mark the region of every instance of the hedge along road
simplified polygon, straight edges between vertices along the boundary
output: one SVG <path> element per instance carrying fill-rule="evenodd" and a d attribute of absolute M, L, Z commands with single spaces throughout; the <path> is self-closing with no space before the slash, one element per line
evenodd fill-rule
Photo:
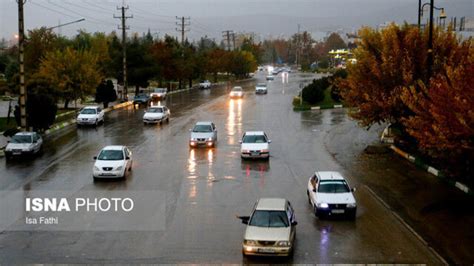
<path fill-rule="evenodd" d="M 4 192 L 20 190 L 30 193 L 46 190 L 63 191 L 71 197 L 85 191 L 91 191 L 105 197 L 117 191 L 143 193 L 164 193 L 165 210 L 155 210 L 151 203 L 149 213 L 145 213 L 142 220 L 144 224 L 163 215 L 166 223 L 161 230 L 142 231 L 136 230 L 101 231 L 96 232 L 84 222 L 82 230 L 73 232 L 37 231 L 14 231 L 10 228 L 0 234 L 0 263 L 54 262 L 115 263 L 121 262 L 200 263 L 286 262 L 293 263 L 365 263 L 388 262 L 440 264 L 440 260 L 356 179 L 351 168 L 342 168 L 324 146 L 324 138 L 329 130 L 348 120 L 344 110 L 326 110 L 317 114 L 292 112 L 291 99 L 299 91 L 298 84 L 309 80 L 313 77 L 292 72 L 286 84 L 278 78 L 268 84 L 268 95 L 254 95 L 255 81 L 242 84 L 246 94 L 242 100 L 229 100 L 226 89 L 195 91 L 170 96 L 165 102 L 171 109 L 171 123 L 159 126 L 142 126 L 143 109 L 128 108 L 109 113 L 104 126 L 93 128 L 69 129 L 47 138 L 45 153 L 42 157 L 26 162 L 12 162 L 1 166 L 0 186 Z M 248 215 L 259 197 L 284 197 L 289 199 L 295 209 L 298 222 L 296 247 L 294 257 L 288 260 L 264 258 L 244 260 L 241 254 L 241 243 L 245 227 L 235 215 Z M 307 178 L 317 170 L 338 170 L 348 177 L 350 184 L 357 185 L 358 215 L 356 221 L 316 219 L 306 199 Z M 133 171 L 124 182 L 93 182 L 91 175 L 93 158 L 101 147 L 110 144 L 127 144 L 133 152 Z M 270 162 L 254 161 L 241 161 L 238 141 L 245 130 L 265 130 L 272 140 Z M 189 129 L 198 121 L 212 120 L 218 127 L 218 143 L 216 148 L 190 150 L 188 146 Z M 259 72 L 256 82 L 262 82 L 266 76 Z M 79 216 L 77 220 L 88 218 Z"/>

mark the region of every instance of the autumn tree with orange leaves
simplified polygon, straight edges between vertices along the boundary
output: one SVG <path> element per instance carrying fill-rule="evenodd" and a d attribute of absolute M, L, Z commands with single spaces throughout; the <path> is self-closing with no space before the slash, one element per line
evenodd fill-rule
<path fill-rule="evenodd" d="M 427 50 L 428 31 L 420 32 L 418 28 L 405 25 L 400 27 L 394 24 L 381 31 L 365 28 L 360 30 L 358 47 L 354 52 L 357 63 L 349 66 L 347 79 L 338 81 L 345 104 L 351 106 L 350 115 L 359 121 L 362 126 L 369 127 L 375 123 L 387 123 L 397 124 L 402 130 L 415 139 L 421 150 L 433 158 L 441 158 L 451 161 L 465 161 L 472 156 L 474 148 L 474 70 L 473 66 L 474 46 L 472 39 L 462 40 L 453 32 L 435 29 L 433 39 L 433 54 L 434 60 L 432 77 L 428 77 L 427 67 L 428 48 Z M 463 165 L 468 172 L 472 172 L 468 163 Z"/>

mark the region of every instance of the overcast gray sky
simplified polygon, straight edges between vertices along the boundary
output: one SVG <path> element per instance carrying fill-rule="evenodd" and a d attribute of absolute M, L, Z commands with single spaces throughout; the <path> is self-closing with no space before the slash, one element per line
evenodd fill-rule
<path fill-rule="evenodd" d="M 297 24 L 301 24 L 301 30 L 307 30 L 314 33 L 331 31 L 343 28 L 347 30 L 355 30 L 364 25 L 375 26 L 388 21 L 416 23 L 418 0 L 126 0 L 125 4 L 129 6 L 126 15 L 133 15 L 133 19 L 127 20 L 131 32 L 145 32 L 149 28 L 154 35 L 161 36 L 165 34 L 178 35 L 175 29 L 176 16 L 183 16 L 190 17 L 190 31 L 186 34 L 191 40 L 206 35 L 220 41 L 223 30 L 234 30 L 234 32 L 254 32 L 264 37 L 289 36 L 297 31 Z M 119 19 L 114 19 L 113 15 L 121 15 L 117 7 L 122 5 L 122 0 L 27 0 L 25 7 L 25 29 L 31 29 L 43 26 L 49 27 L 83 18 L 83 22 L 59 28 L 62 35 L 73 36 L 80 28 L 90 32 L 100 31 L 107 33 L 118 29 Z M 10 39 L 17 33 L 17 4 L 15 0 L 0 0 L 0 37 Z M 448 16 L 448 22 L 450 17 L 474 17 L 474 0 L 435 0 L 435 6 L 444 7 Z M 425 19 L 429 16 L 427 11 Z"/>

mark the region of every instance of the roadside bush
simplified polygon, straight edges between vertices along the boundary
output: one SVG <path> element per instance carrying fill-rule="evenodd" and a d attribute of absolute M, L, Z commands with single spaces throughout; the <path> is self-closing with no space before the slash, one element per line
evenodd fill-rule
<path fill-rule="evenodd" d="M 324 92 L 329 85 L 329 80 L 325 77 L 320 79 L 315 80 L 310 84 L 303 88 L 302 95 L 304 101 L 312 105 L 322 101 L 324 98 Z"/>
<path fill-rule="evenodd" d="M 329 79 L 329 81 L 332 86 L 331 91 L 331 97 L 334 101 L 339 102 L 341 102 L 342 98 L 340 94 L 340 89 L 338 85 L 339 81 L 339 80 L 346 79 L 348 75 L 347 71 L 344 69 L 338 69 Z"/>

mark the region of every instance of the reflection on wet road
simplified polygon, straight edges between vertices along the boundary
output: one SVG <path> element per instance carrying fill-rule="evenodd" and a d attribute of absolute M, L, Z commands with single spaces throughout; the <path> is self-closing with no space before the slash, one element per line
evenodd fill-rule
<path fill-rule="evenodd" d="M 11 190 L 36 190 L 65 191 L 71 196 L 80 191 L 93 191 L 105 196 L 114 191 L 153 192 L 164 194 L 165 211 L 162 213 L 150 206 L 149 220 L 164 214 L 166 222 L 165 230 L 142 232 L 135 231 L 91 232 L 86 223 L 82 232 L 19 232 L 5 231 L 0 234 L 0 263 L 64 262 L 105 263 L 241 263 L 246 262 L 267 263 L 278 262 L 301 263 L 374 263 L 378 262 L 433 263 L 438 262 L 428 249 L 362 187 L 357 190 L 358 216 L 356 221 L 316 219 L 306 199 L 307 178 L 317 170 L 336 170 L 348 175 L 350 183 L 358 184 L 351 176 L 351 169 L 342 168 L 324 148 L 324 137 L 333 126 L 349 121 L 344 109 L 297 113 L 292 111 L 291 100 L 299 91 L 299 84 L 310 82 L 314 76 L 291 73 L 268 83 L 268 95 L 254 95 L 254 83 L 264 81 L 265 75 L 258 72 L 256 80 L 241 84 L 245 92 L 243 99 L 230 100 L 225 89 L 197 90 L 171 95 L 162 103 L 171 108 L 171 120 L 169 124 L 146 126 L 142 124 L 143 109 L 128 108 L 107 114 L 105 125 L 97 128 L 70 129 L 46 139 L 45 155 L 32 161 L 0 164 L 0 186 L 3 192 Z M 286 260 L 266 258 L 242 259 L 241 246 L 245 227 L 235 215 L 249 215 L 255 202 L 259 197 L 285 197 L 292 203 L 298 220 L 296 248 L 294 258 Z M 93 158 L 104 145 L 121 144 L 131 147 L 134 157 L 133 170 L 126 181 L 93 183 L 91 175 Z M 271 157 L 269 161 L 241 160 L 239 139 L 247 130 L 261 130 L 266 132 L 272 141 L 270 145 Z M 188 148 L 189 130 L 198 121 L 214 121 L 218 131 L 218 142 L 215 148 Z"/>

